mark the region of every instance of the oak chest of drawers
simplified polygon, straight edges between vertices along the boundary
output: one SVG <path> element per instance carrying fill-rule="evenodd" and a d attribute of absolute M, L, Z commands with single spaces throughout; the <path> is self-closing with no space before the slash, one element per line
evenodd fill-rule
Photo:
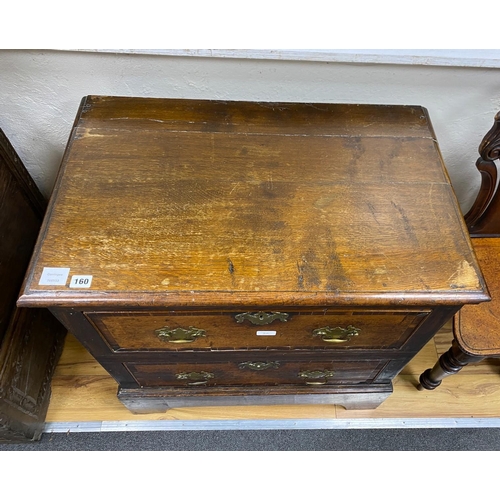
<path fill-rule="evenodd" d="M 359 408 L 376 407 L 391 393 L 393 378 L 462 305 L 490 300 L 425 108 L 417 106 L 263 103 L 90 96 L 82 100 L 18 305 L 49 308 L 119 383 L 118 397 L 133 412 L 151 412 L 184 405 L 327 403 Z"/>

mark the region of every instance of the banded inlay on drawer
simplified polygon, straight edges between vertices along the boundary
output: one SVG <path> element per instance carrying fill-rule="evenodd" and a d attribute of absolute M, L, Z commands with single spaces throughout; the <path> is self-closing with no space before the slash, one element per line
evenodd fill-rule
<path fill-rule="evenodd" d="M 326 361 L 317 361 L 311 362 L 294 360 L 280 363 L 263 370 L 252 370 L 242 369 L 239 362 L 159 364 L 151 364 L 129 363 L 127 367 L 139 383 L 146 386 L 175 386 L 194 387 L 202 385 L 211 386 L 219 385 L 223 386 L 234 385 L 275 385 L 282 384 L 305 385 L 319 385 L 363 383 L 374 379 L 387 362 L 382 360 L 336 362 Z M 252 363 L 271 363 L 270 360 L 255 359 Z"/>
<path fill-rule="evenodd" d="M 349 348 L 376 349 L 385 348 L 399 348 L 413 331 L 427 315 L 429 311 L 419 310 L 382 310 L 364 311 L 333 309 L 325 311 L 288 312 L 284 314 L 269 313 L 267 322 L 275 314 L 275 319 L 263 325 L 247 321 L 248 313 L 228 312 L 218 313 L 200 312 L 195 314 L 151 311 L 147 312 L 95 312 L 86 314 L 114 351 L 129 350 L 208 350 L 231 349 L 314 349 Z M 256 310 L 254 318 L 264 318 L 262 312 Z"/>

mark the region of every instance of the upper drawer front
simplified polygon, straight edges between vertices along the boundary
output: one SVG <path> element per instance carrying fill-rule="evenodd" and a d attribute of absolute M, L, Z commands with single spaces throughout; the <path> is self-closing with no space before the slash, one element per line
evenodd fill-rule
<path fill-rule="evenodd" d="M 365 311 L 340 310 L 323 312 L 290 312 L 284 313 L 257 311 L 250 313 L 215 313 L 183 314 L 152 312 L 116 312 L 88 313 L 87 316 L 101 333 L 113 350 L 207 350 L 230 349 L 302 349 L 357 348 L 368 349 L 399 348 L 427 315 L 429 311 Z"/>

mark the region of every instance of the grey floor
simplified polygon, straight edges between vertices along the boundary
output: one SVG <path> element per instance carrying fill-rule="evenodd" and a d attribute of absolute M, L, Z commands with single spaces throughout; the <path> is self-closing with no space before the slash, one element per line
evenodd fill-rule
<path fill-rule="evenodd" d="M 500 428 L 434 428 L 432 429 L 389 429 L 269 430 L 151 431 L 50 433 L 44 434 L 39 441 L 19 444 L 0 444 L 0 451 L 161 451 L 366 451 L 500 451 Z"/>

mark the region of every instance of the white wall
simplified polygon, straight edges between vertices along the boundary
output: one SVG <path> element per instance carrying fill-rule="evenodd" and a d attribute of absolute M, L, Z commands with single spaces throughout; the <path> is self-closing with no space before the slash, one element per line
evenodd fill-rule
<path fill-rule="evenodd" d="M 26 50 L 0 50 L 0 126 L 9 138 L 43 193 L 49 197 L 74 118 L 82 97 L 88 94 L 243 100 L 404 104 L 423 105 L 428 109 L 438 138 L 443 156 L 463 210 L 467 210 L 477 191 L 480 176 L 474 168 L 479 142 L 492 125 L 494 115 L 500 108 L 500 67 L 438 66 L 412 60 L 410 64 L 354 63 L 325 60 L 306 61 L 298 59 L 294 60 L 179 56 L 162 54 Z"/>

